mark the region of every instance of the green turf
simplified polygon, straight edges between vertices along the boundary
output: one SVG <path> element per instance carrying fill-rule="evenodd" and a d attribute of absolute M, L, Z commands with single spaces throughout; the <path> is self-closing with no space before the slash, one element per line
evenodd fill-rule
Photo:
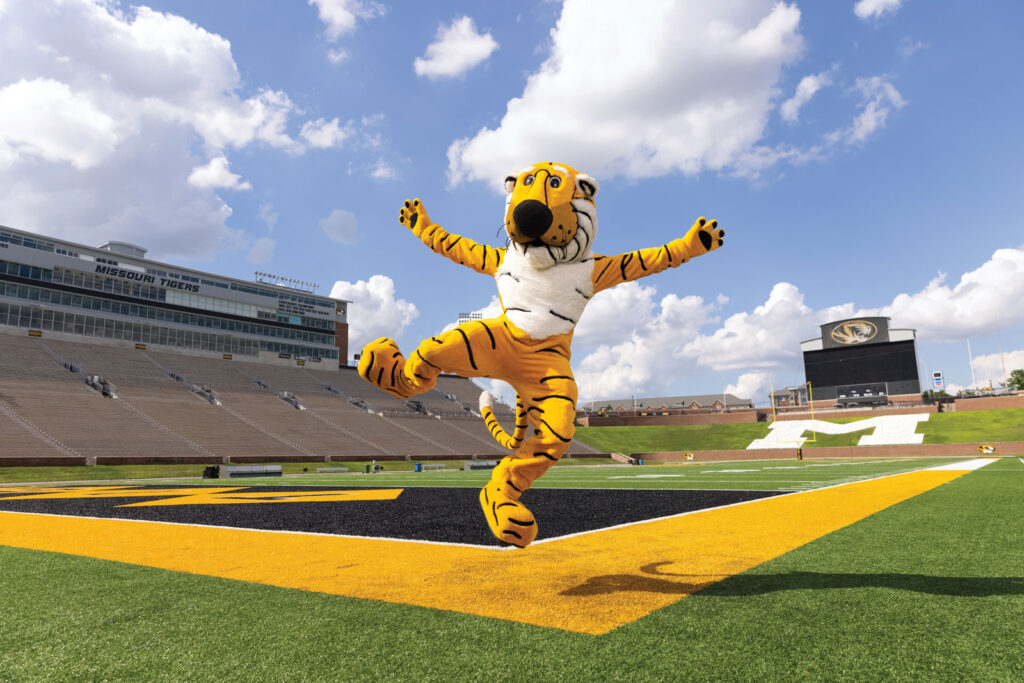
<path fill-rule="evenodd" d="M 1024 464 L 1009 458 L 888 509 L 605 635 L 594 637 L 442 611 L 275 588 L 35 551 L 0 548 L 0 605 L 4 605 L 0 641 L 0 680 L 434 680 L 574 681 L 579 680 L 1021 680 L 1024 676 L 1024 642 L 1019 636 L 1024 617 L 1024 518 L 1021 514 Z"/>
<path fill-rule="evenodd" d="M 83 466 L 44 466 L 20 467 L 0 466 L 0 483 L 57 482 L 71 481 L 122 480 L 177 478 L 193 478 L 201 475 L 206 466 L 201 464 L 149 464 L 145 465 L 100 465 L 87 467 Z M 280 464 L 285 475 L 314 474 L 318 468 L 330 468 L 347 467 L 353 472 L 361 472 L 366 464 L 373 462 L 369 458 L 364 461 L 352 462 L 307 462 L 263 463 L 259 464 Z M 418 461 L 414 458 L 408 461 L 394 461 L 378 462 L 386 472 L 401 471 L 412 472 Z M 583 458 L 565 458 L 558 464 L 562 467 L 611 463 L 608 458 Z M 464 460 L 433 461 L 429 464 L 441 464 L 450 469 L 462 469 Z"/>
<path fill-rule="evenodd" d="M 799 461 L 793 460 L 752 461 L 631 466 L 623 465 L 606 465 L 597 467 L 553 468 L 534 484 L 536 488 L 641 488 L 764 490 L 805 490 L 904 472 L 950 462 L 943 459 L 868 459 L 862 460 Z M 240 485 L 309 485 L 332 486 L 407 487 L 423 486 L 480 488 L 490 477 L 490 470 L 458 471 L 412 473 L 408 472 L 386 472 L 373 475 L 357 474 L 330 474 L 233 480 L 229 483 Z M 224 486 L 225 480 L 188 479 L 175 482 L 179 484 Z"/>
<path fill-rule="evenodd" d="M 673 425 L 637 426 L 577 427 L 575 438 L 603 452 L 617 452 L 621 453 L 710 450 L 744 450 L 753 440 L 765 437 L 768 432 L 768 423 L 740 423 L 721 425 Z"/>
<path fill-rule="evenodd" d="M 767 436 L 770 423 L 739 423 L 718 425 L 677 425 L 593 427 L 577 427 L 576 439 L 605 452 L 658 452 L 745 449 L 753 440 Z M 931 414 L 926 422 L 919 423 L 917 433 L 924 434 L 924 443 L 954 443 L 975 444 L 985 442 L 1024 442 L 1024 408 L 1008 409 Z M 804 435 L 809 439 L 804 448 L 856 445 L 864 432 L 838 435 L 814 434 L 808 431 Z M 814 419 L 837 423 L 849 423 L 867 418 L 845 417 L 833 417 L 834 413 L 816 414 Z"/>
<path fill-rule="evenodd" d="M 1007 409 L 945 413 L 932 415 L 928 422 L 919 426 L 918 431 L 925 434 L 924 443 L 965 443 L 988 442 L 1024 442 L 1024 408 Z"/>

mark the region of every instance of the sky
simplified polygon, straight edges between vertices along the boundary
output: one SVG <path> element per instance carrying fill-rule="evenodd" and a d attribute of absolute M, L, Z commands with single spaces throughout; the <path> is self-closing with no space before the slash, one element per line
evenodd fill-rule
<path fill-rule="evenodd" d="M 1024 5 L 1016 1 L 835 0 L 831 2 L 547 0 L 506 3 L 345 0 L 178 0 L 135 5 L 109 0 L 0 0 L 0 224 L 93 245 L 114 239 L 146 246 L 150 258 L 245 279 L 260 271 L 320 284 L 317 291 L 349 300 L 351 352 L 378 336 L 393 336 L 407 352 L 466 312 L 498 313 L 495 281 L 433 254 L 396 221 L 403 199 L 420 197 L 433 222 L 480 242 L 503 246 L 504 176 L 536 161 L 566 162 L 599 181 L 597 253 L 615 254 L 681 237 L 699 215 L 717 219 L 726 232 L 725 247 L 676 269 L 602 292 L 588 305 L 575 334 L 573 364 L 583 399 L 732 392 L 764 405 L 769 389 L 804 382 L 799 342 L 818 336 L 823 322 L 862 315 L 890 316 L 892 327 L 916 329 L 921 374 L 943 371 L 948 389 L 983 386 L 1024 365 L 1024 137 L 1021 124 Z"/>

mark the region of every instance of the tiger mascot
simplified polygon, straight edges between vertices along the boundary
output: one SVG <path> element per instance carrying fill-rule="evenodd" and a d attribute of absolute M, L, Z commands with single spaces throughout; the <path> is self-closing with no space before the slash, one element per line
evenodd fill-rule
<path fill-rule="evenodd" d="M 520 501 L 521 495 L 565 453 L 573 438 L 578 392 L 570 365 L 572 332 L 589 300 L 601 290 L 663 271 L 723 246 L 724 230 L 700 217 L 685 235 L 660 247 L 644 248 L 610 257 L 592 253 L 597 224 L 595 199 L 598 182 L 566 165 L 547 162 L 536 164 L 505 179 L 507 248 L 495 248 L 448 232 L 430 219 L 420 199 L 405 201 L 398 220 L 436 253 L 496 279 L 503 314 L 494 319 L 469 321 L 420 343 L 410 358 L 406 358 L 392 339 L 380 338 L 363 348 L 357 370 L 366 381 L 397 397 L 408 398 L 433 388 L 439 373 L 502 379 L 516 390 L 517 419 L 513 435 L 505 432 L 494 417 L 491 395 L 484 391 L 480 398 L 481 413 L 490 432 L 501 446 L 514 452 L 502 459 L 478 497 L 492 533 L 502 542 L 524 548 L 536 538 L 539 529 L 534 516 Z"/>

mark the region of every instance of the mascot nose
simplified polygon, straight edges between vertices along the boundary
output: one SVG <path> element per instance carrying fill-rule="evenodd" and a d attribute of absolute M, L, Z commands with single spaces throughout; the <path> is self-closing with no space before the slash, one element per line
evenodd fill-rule
<path fill-rule="evenodd" d="M 553 218 L 552 212 L 543 202 L 530 199 L 520 202 L 515 208 L 512 215 L 517 231 L 526 237 L 533 239 L 538 238 L 546 232 L 551 225 Z"/>

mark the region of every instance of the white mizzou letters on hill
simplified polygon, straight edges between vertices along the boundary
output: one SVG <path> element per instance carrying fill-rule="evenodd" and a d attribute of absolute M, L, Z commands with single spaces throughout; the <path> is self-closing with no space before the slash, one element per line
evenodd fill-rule
<path fill-rule="evenodd" d="M 790 448 L 802 446 L 806 440 L 805 433 L 811 431 L 824 434 L 844 434 L 873 429 L 873 433 L 862 436 L 857 445 L 861 446 L 870 445 L 919 444 L 923 442 L 924 435 L 916 432 L 918 423 L 928 420 L 929 414 L 880 416 L 843 424 L 839 424 L 820 420 L 808 420 L 776 421 L 769 426 L 770 431 L 765 438 L 753 440 L 746 449 Z"/>

